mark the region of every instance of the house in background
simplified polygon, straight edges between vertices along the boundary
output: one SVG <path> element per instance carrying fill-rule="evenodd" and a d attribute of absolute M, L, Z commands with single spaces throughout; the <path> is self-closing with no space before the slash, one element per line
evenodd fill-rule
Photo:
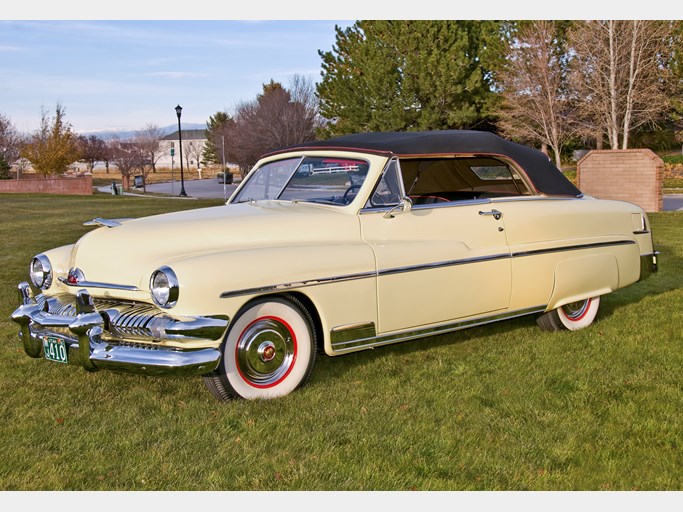
<path fill-rule="evenodd" d="M 199 170 L 201 178 L 201 170 L 203 166 L 201 162 L 202 155 L 207 141 L 206 137 L 206 133 L 204 129 L 194 129 L 190 130 L 182 130 L 182 141 L 183 165 L 188 171 L 193 170 Z M 178 130 L 161 138 L 159 148 L 161 155 L 156 164 L 157 168 L 172 168 L 180 169 L 180 152 Z M 173 148 L 173 156 L 170 154 Z"/>

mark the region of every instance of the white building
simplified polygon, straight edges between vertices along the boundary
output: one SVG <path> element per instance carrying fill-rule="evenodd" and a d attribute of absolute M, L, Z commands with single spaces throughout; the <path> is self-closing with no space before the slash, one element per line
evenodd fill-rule
<path fill-rule="evenodd" d="M 194 129 L 190 130 L 182 130 L 182 142 L 183 164 L 188 170 L 202 168 L 201 161 L 205 145 L 207 141 L 206 134 L 204 129 Z M 171 168 L 172 164 L 176 168 L 180 168 L 180 151 L 178 130 L 160 139 L 160 147 L 161 155 L 156 164 L 156 168 Z"/>

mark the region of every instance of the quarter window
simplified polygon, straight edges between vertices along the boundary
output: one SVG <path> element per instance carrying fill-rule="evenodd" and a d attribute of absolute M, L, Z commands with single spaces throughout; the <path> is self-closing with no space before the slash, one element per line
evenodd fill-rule
<path fill-rule="evenodd" d="M 392 159 L 385 169 L 381 179 L 370 200 L 371 205 L 375 207 L 382 206 L 393 206 L 399 203 L 403 195 L 401 187 L 400 172 L 400 167 L 397 159 Z"/>

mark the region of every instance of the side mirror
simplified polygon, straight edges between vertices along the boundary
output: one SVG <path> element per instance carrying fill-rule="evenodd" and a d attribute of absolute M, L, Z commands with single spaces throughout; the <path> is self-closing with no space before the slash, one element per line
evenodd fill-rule
<path fill-rule="evenodd" d="M 412 201 L 409 197 L 405 196 L 401 198 L 399 203 L 384 214 L 384 218 L 394 218 L 396 214 L 401 213 L 407 213 L 411 211 L 413 205 Z"/>

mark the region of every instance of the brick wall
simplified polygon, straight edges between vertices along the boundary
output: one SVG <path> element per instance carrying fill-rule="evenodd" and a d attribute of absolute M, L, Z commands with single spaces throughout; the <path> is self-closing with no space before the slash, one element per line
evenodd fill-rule
<path fill-rule="evenodd" d="M 636 204 L 648 212 L 656 212 L 663 210 L 662 182 L 663 161 L 649 149 L 629 149 L 627 150 L 592 150 L 577 163 L 577 179 L 579 189 L 586 194 L 597 198 L 621 200 Z"/>
<path fill-rule="evenodd" d="M 67 195 L 91 195 L 93 191 L 91 174 L 83 177 L 63 178 L 33 178 L 17 180 L 0 180 L 0 193 L 37 193 Z"/>

